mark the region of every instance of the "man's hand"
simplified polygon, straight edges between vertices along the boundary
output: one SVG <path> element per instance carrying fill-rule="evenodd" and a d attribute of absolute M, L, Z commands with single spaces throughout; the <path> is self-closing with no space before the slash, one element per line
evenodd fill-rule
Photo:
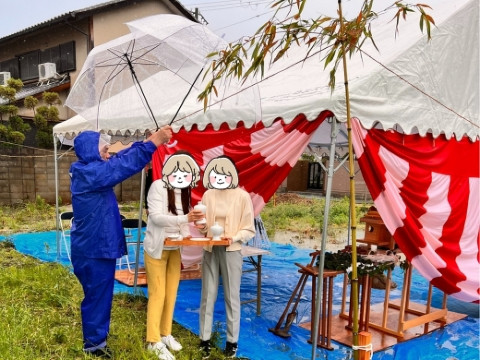
<path fill-rule="evenodd" d="M 166 125 L 161 128 L 155 132 L 154 132 L 145 140 L 148 141 L 152 141 L 157 147 L 163 144 L 165 144 L 169 142 L 172 137 L 172 130 L 171 126 L 167 125 Z"/>

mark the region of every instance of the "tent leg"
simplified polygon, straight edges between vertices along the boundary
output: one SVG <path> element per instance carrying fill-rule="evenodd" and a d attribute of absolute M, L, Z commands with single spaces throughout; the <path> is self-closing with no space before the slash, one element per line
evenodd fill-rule
<path fill-rule="evenodd" d="M 143 202 L 145 190 L 145 179 L 146 177 L 145 172 L 145 168 L 143 168 L 141 174 L 141 179 L 140 194 L 138 223 L 137 240 L 136 246 L 135 263 L 134 283 L 133 284 L 134 290 L 134 294 L 137 294 L 137 290 L 139 293 L 141 292 L 139 288 L 137 288 L 138 275 L 139 271 L 139 262 L 140 248 L 142 227 L 143 209 Z"/>
<path fill-rule="evenodd" d="M 326 193 L 325 198 L 324 214 L 321 247 L 321 252 L 319 256 L 319 268 L 317 281 L 318 287 L 317 286 L 316 303 L 311 305 L 315 307 L 315 313 L 314 326 L 312 332 L 313 336 L 312 337 L 312 360 L 316 359 L 317 340 L 317 336 L 319 324 L 320 306 L 323 295 L 323 282 L 324 264 L 326 244 L 328 226 L 329 210 L 331 194 L 332 183 L 334 171 L 334 164 L 336 144 L 336 138 L 338 134 L 337 120 L 335 117 L 331 119 L 331 133 L 330 152 L 328 172 Z"/>
<path fill-rule="evenodd" d="M 56 227 L 56 239 L 57 257 L 57 261 L 61 260 L 60 259 L 60 239 L 59 216 L 59 188 L 58 167 L 57 144 L 57 135 L 55 134 L 53 135 L 54 147 L 54 159 L 55 193 L 55 205 Z"/>

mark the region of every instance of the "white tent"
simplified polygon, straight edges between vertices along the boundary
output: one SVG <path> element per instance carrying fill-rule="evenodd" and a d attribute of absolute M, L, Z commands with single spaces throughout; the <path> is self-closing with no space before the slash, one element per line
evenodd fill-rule
<path fill-rule="evenodd" d="M 372 25 L 373 36 L 379 52 L 368 42 L 361 51 L 348 60 L 350 98 L 352 116 L 358 118 L 365 128 L 370 128 L 379 122 L 384 129 L 400 127 L 406 133 L 418 132 L 422 135 L 430 131 L 435 137 L 444 132 L 447 137 L 468 135 L 472 140 L 480 137 L 479 102 L 479 37 L 478 0 L 432 1 L 432 13 L 436 25 L 432 30 L 432 40 L 428 43 L 426 34 L 420 33 L 417 16 L 410 15 L 406 22 L 400 21 L 399 34 L 395 35 L 395 23 L 392 12 L 382 14 Z M 328 87 L 329 75 L 320 59 L 326 54 L 320 53 L 302 62 L 305 52 L 301 49 L 292 49 L 287 58 L 274 64 L 259 83 L 261 106 L 261 121 L 268 127 L 279 115 L 288 123 L 299 113 L 305 114 L 308 119 L 314 119 L 321 111 L 331 110 L 340 122 L 347 121 L 341 67 L 337 72 L 337 84 L 333 94 Z M 202 104 L 194 102 L 195 96 L 191 96 L 192 100 L 179 114 L 177 118 L 182 120 L 174 124 L 176 128 L 183 126 L 189 130 L 195 124 L 200 130 L 212 122 L 216 128 L 225 121 L 233 128 L 241 119 L 248 128 L 257 120 L 252 112 L 242 114 L 242 109 L 234 110 L 218 109 L 204 114 Z M 151 122 L 128 117 L 125 121 L 119 118 L 103 119 L 101 129 L 115 133 L 153 128 Z M 77 116 L 54 127 L 54 134 L 68 134 L 95 127 Z M 165 114 L 154 114 L 161 119 L 171 119 Z"/>

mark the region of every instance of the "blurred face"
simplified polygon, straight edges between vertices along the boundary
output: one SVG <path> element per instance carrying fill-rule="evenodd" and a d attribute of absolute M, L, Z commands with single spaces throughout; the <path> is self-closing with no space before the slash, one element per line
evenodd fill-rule
<path fill-rule="evenodd" d="M 106 161 L 107 160 L 110 158 L 110 155 L 108 151 L 109 149 L 109 145 L 103 145 L 99 150 L 101 158 Z"/>
<path fill-rule="evenodd" d="M 177 170 L 168 176 L 168 180 L 170 185 L 175 188 L 180 188 L 178 189 L 186 188 L 191 185 L 192 179 L 192 174 L 188 172 L 180 171 L 182 170 Z"/>
<path fill-rule="evenodd" d="M 209 175 L 210 184 L 216 189 L 227 189 L 230 185 L 232 181 L 232 176 L 221 174 L 216 173 L 215 170 L 211 170 L 210 174 Z"/>

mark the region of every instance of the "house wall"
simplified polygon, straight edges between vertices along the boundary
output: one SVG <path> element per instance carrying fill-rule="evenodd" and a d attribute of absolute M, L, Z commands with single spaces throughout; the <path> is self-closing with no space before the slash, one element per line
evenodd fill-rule
<path fill-rule="evenodd" d="M 164 1 L 152 0 L 132 1 L 126 6 L 117 7 L 113 6 L 90 17 L 66 24 L 60 24 L 35 31 L 31 33 L 27 33 L 0 43 L 0 62 L 35 50 L 44 49 L 74 40 L 75 43 L 76 70 L 69 72 L 70 80 L 73 85 L 84 63 L 88 53 L 93 46 L 97 46 L 117 37 L 127 34 L 130 30 L 125 23 L 150 15 L 169 13 L 181 15 L 180 11 L 169 3 L 167 5 Z M 77 114 L 66 106 L 58 106 L 60 120 L 66 120 Z M 23 108 L 18 103 L 20 116 L 33 117 L 32 110 Z M 68 95 L 69 89 L 59 92 L 60 100 L 64 103 Z M 38 106 L 46 105 L 40 99 Z"/>
<path fill-rule="evenodd" d="M 287 178 L 286 189 L 288 191 L 306 191 L 308 183 L 308 161 L 301 161 L 300 159 L 292 169 L 289 174 Z"/>
<path fill-rule="evenodd" d="M 129 6 L 111 10 L 108 12 L 100 13 L 93 16 L 92 36 L 95 47 L 117 37 L 130 33 L 128 26 L 125 23 L 148 16 L 158 14 L 172 13 L 177 15 L 181 15 L 177 9 L 167 7 L 166 4 L 161 1 L 155 1 L 133 2 L 133 0 Z"/>
<path fill-rule="evenodd" d="M 313 190 L 308 188 L 308 161 L 298 161 L 292 169 L 287 177 L 281 185 L 278 191 L 283 192 L 287 191 L 302 192 L 312 192 L 319 193 L 318 189 Z M 349 196 L 350 190 L 350 179 L 347 161 L 341 167 L 339 162 L 337 159 L 334 164 L 334 169 L 338 169 L 334 172 L 331 187 L 331 195 L 337 197 Z M 371 196 L 361 173 L 357 162 L 355 162 L 355 193 L 357 201 L 371 201 Z M 326 191 L 327 181 L 328 181 L 326 172 L 322 172 L 324 178 L 324 188 L 320 190 L 324 195 Z"/>
<path fill-rule="evenodd" d="M 145 0 L 141 1 L 129 1 L 118 6 L 115 3 L 96 12 L 90 17 L 72 21 L 68 24 L 55 24 L 46 28 L 24 33 L 8 40 L 3 40 L 0 44 L 0 61 L 4 61 L 29 52 L 48 48 L 71 41 L 75 41 L 75 48 L 76 70 L 69 72 L 70 84 L 74 84 L 89 52 L 94 46 L 102 44 L 112 39 L 131 32 L 124 23 L 147 16 L 165 13 L 169 13 L 184 16 L 180 11 L 168 1 L 158 0 Z M 55 203 L 55 175 L 53 150 L 48 150 L 24 148 L 7 148 L 3 146 L 0 149 L 0 204 L 15 204 L 24 201 L 33 201 L 39 195 L 50 203 Z M 73 152 L 60 157 L 58 162 L 60 187 L 59 194 L 64 203 L 70 203 L 71 199 L 69 188 L 70 182 L 68 172 L 70 165 L 76 158 Z M 141 175 L 138 174 L 118 185 L 115 190 L 119 201 L 139 201 Z M 60 119 L 65 120 L 77 115 L 66 106 L 58 106 Z M 34 117 L 32 110 L 20 107 L 18 115 L 28 117 Z M 60 99 L 64 103 L 71 89 L 67 88 L 59 93 Z M 40 101 L 38 106 L 46 105 Z M 21 106 L 22 102 L 16 105 Z"/>
<path fill-rule="evenodd" d="M 74 24 L 76 29 L 65 25 L 61 25 L 52 29 L 45 29 L 37 31 L 30 35 L 24 35 L 1 44 L 0 49 L 0 61 L 6 60 L 37 50 L 46 49 L 64 43 L 71 41 L 75 41 L 76 53 L 76 63 L 77 69 L 84 62 L 79 62 L 78 53 L 85 53 L 86 49 L 85 39 L 85 35 L 81 34 L 77 29 L 84 32 L 88 30 L 87 21 L 83 20 Z M 72 116 L 73 113 L 66 107 L 62 106 L 58 106 L 60 119 L 66 119 Z M 18 115 L 22 116 L 33 117 L 33 111 L 22 107 L 23 102 L 20 102 Z M 58 93 L 63 104 L 68 94 L 68 89 Z M 39 106 L 45 105 L 39 97 Z"/>

